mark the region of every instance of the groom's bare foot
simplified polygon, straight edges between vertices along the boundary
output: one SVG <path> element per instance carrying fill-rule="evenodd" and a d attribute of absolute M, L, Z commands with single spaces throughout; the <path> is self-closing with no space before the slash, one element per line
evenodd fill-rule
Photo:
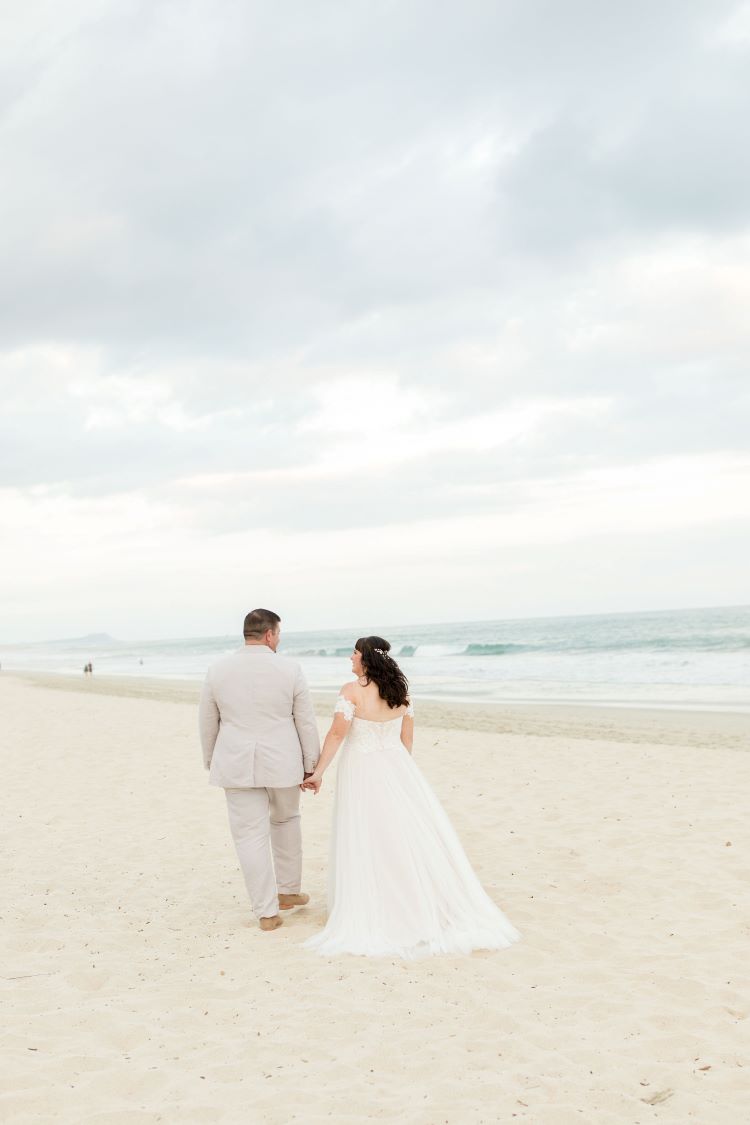
<path fill-rule="evenodd" d="M 270 917 L 261 917 L 259 921 L 260 929 L 264 931 L 270 931 L 274 930 L 283 924 L 283 919 L 278 914 Z"/>
<path fill-rule="evenodd" d="M 283 894 L 278 894 L 280 909 L 287 910 L 297 906 L 307 905 L 311 897 L 305 893 Z"/>

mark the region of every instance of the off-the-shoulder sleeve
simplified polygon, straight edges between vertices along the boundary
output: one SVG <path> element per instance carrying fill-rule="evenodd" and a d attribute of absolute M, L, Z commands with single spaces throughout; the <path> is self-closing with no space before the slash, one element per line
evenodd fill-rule
<path fill-rule="evenodd" d="M 340 693 L 336 701 L 334 709 L 334 714 L 339 713 L 343 714 L 346 720 L 351 722 L 355 714 L 355 704 L 351 701 L 347 699 Z"/>
<path fill-rule="evenodd" d="M 409 702 L 405 715 L 414 718 L 414 710 L 413 703 Z"/>

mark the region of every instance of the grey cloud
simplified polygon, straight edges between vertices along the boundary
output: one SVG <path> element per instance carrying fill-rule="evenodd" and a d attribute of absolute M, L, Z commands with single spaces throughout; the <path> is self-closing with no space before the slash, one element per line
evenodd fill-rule
<path fill-rule="evenodd" d="M 576 202 L 598 190 L 591 148 L 599 133 L 573 135 L 581 116 L 599 102 L 607 125 L 617 129 L 635 91 L 643 104 L 673 82 L 675 55 L 723 74 L 725 59 L 702 52 L 700 31 L 709 21 L 707 4 L 637 5 L 618 11 L 592 3 L 474 4 L 446 11 L 422 3 L 375 9 L 369 5 L 296 5 L 283 21 L 269 5 L 195 5 L 188 11 L 164 4 L 105 7 L 51 47 L 36 81 L 6 112 L 2 137 L 11 176 L 5 186 L 6 254 L 15 267 L 2 287 L 2 333 L 14 343 L 35 335 L 100 341 L 109 347 L 167 353 L 267 355 L 313 342 L 319 333 L 384 305 L 455 297 L 475 283 L 502 288 L 510 281 L 502 245 L 551 251 Z M 452 174 L 467 137 L 512 136 L 519 131 L 533 136 L 508 171 L 499 215 L 488 185 L 460 186 Z M 703 107 L 708 126 L 741 100 L 740 88 L 729 90 L 723 104 Z M 649 116 L 628 143 L 634 159 L 648 143 Z M 683 132 L 695 105 L 675 103 L 671 121 Z M 684 196 L 683 169 L 674 165 L 674 199 Z M 486 236 L 500 219 L 500 243 L 491 254 Z M 556 111 L 552 131 L 534 133 L 534 126 Z M 729 5 L 711 7 L 714 22 Z"/>
<path fill-rule="evenodd" d="M 304 415 L 308 402 L 303 396 L 286 407 L 268 397 L 268 389 L 247 384 L 241 406 L 232 413 L 206 418 L 203 425 L 198 414 L 195 428 L 177 429 L 152 416 L 136 421 L 121 420 L 112 425 L 86 425 L 91 403 L 84 398 L 74 397 L 47 381 L 36 379 L 37 396 L 24 403 L 7 403 L 0 422 L 0 484 L 22 486 L 62 484 L 74 495 L 96 495 L 130 490 L 173 478 L 204 473 L 248 472 L 269 466 L 290 467 L 303 464 L 314 442 L 314 436 L 299 435 L 293 444 L 284 439 Z"/>
<path fill-rule="evenodd" d="M 624 397 L 599 416 L 549 418 L 538 432 L 489 450 L 444 451 L 415 456 L 395 466 L 359 469 L 355 458 L 340 478 L 296 476 L 219 482 L 206 489 L 167 483 L 153 490 L 153 496 L 183 509 L 185 521 L 205 534 L 216 535 L 261 527 L 300 532 L 315 529 L 338 530 L 390 525 L 410 528 L 420 520 L 437 520 L 450 515 L 498 517 L 531 507 L 538 483 L 553 481 L 575 494 L 580 475 L 681 454 L 687 442 L 693 455 L 732 451 L 744 454 L 748 395 L 740 391 L 718 407 L 707 390 L 693 387 L 694 413 L 677 441 L 674 435 L 675 391 L 662 380 L 648 394 L 631 401 Z M 379 433 L 373 432 L 371 443 L 362 442 L 366 453 L 378 448 Z M 722 442 L 716 443 L 717 428 L 722 431 Z"/>
<path fill-rule="evenodd" d="M 217 415 L 205 428 L 176 432 L 152 419 L 115 430 L 85 430 L 85 406 L 51 390 L 2 423 L 2 479 L 27 484 L 66 479 L 77 492 L 129 488 L 184 475 L 302 464 L 315 444 L 296 430 L 322 380 L 362 368 L 399 375 L 404 385 L 452 390 L 444 410 L 459 418 L 531 395 L 605 395 L 617 404 L 606 436 L 565 419 L 547 436 L 550 446 L 516 462 L 506 454 L 415 465 L 410 506 L 430 511 L 429 482 L 503 479 L 503 472 L 565 471 L 572 451 L 593 463 L 657 449 L 736 446 L 747 401 L 737 384 L 740 356 L 733 348 L 704 368 L 678 352 L 660 360 L 641 342 L 626 356 L 616 349 L 574 352 L 567 341 L 566 303 L 626 249 L 647 246 L 677 230 L 715 236 L 748 222 L 748 159 L 741 144 L 748 86 L 744 59 L 712 45 L 712 32 L 736 5 L 695 1 L 612 6 L 585 0 L 566 4 L 469 1 L 464 5 L 336 3 L 260 4 L 79 3 L 62 14 L 30 6 L 19 22 L 12 67 L 0 78 L 0 134 L 7 171 L 0 194 L 0 342 L 8 349 L 50 341 L 99 350 L 101 379 L 126 371 L 140 379 L 164 378 L 189 416 Z M 332 506 L 311 488 L 294 498 L 259 498 L 247 518 L 356 520 L 354 501 Z M 392 506 L 367 485 L 377 519 Z"/>
<path fill-rule="evenodd" d="M 736 143 L 743 130 L 747 92 L 746 72 L 735 70 L 730 80 L 725 76 L 721 92 L 689 89 L 677 100 L 674 91 L 662 91 L 655 103 L 641 106 L 641 119 L 619 143 L 607 136 L 612 123 L 583 124 L 568 120 L 555 121 L 536 134 L 498 186 L 505 220 L 500 238 L 510 235 L 516 248 L 547 256 L 587 248 L 592 244 L 614 236 L 646 237 L 650 233 L 741 230 L 750 220 L 750 158 L 746 146 Z"/>

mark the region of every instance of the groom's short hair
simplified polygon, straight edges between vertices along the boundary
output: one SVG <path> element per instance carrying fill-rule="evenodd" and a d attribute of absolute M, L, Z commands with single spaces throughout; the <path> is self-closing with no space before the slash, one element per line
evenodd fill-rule
<path fill-rule="evenodd" d="M 268 630 L 275 631 L 281 620 L 278 614 L 272 611 L 265 609 L 259 608 L 253 610 L 247 614 L 244 620 L 243 632 L 244 638 L 258 638 L 263 637 Z"/>

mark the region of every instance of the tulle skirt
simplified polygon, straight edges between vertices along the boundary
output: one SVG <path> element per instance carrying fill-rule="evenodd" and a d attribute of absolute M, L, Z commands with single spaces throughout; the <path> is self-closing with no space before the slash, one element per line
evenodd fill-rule
<path fill-rule="evenodd" d="M 519 933 L 484 891 L 442 806 L 409 753 L 400 744 L 369 753 L 343 747 L 338 768 L 328 871 L 328 922 L 322 931 L 306 941 L 305 947 L 323 955 L 352 954 L 414 958 L 443 953 L 468 953 L 475 949 L 503 949 L 519 939 Z"/>

